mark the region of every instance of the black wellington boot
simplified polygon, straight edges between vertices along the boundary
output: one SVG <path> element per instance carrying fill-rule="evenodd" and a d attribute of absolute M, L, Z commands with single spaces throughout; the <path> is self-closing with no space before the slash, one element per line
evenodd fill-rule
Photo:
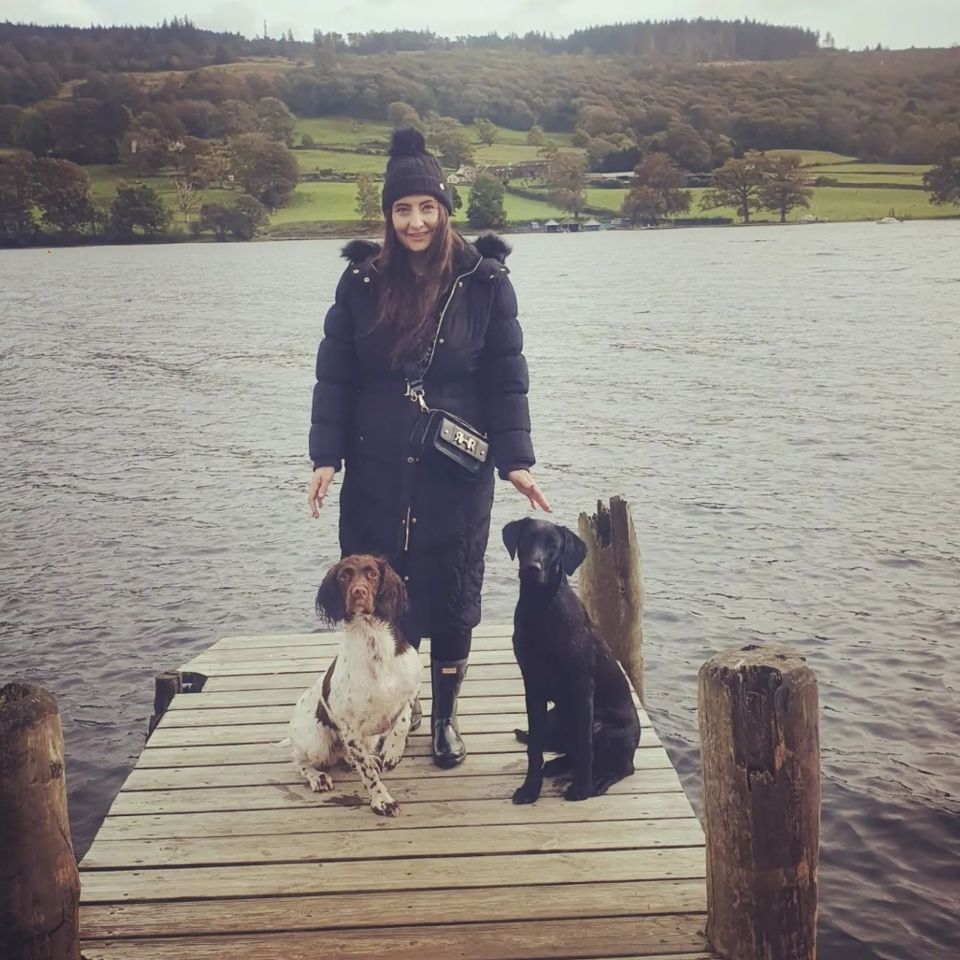
<path fill-rule="evenodd" d="M 466 758 L 466 749 L 456 727 L 457 699 L 467 666 L 467 658 L 456 661 L 431 661 L 432 697 L 432 709 L 431 720 L 433 761 L 438 767 L 449 768 L 460 764 Z"/>

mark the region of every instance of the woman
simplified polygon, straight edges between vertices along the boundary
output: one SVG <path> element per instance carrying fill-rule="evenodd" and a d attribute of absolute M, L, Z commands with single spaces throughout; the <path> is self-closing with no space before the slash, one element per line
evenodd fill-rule
<path fill-rule="evenodd" d="M 386 223 L 384 245 L 354 240 L 343 251 L 350 263 L 340 280 L 318 352 L 310 440 L 313 475 L 307 491 L 311 515 L 317 518 L 334 473 L 346 462 L 340 502 L 340 544 L 342 553 L 383 553 L 407 583 L 411 609 L 402 622 L 403 632 L 415 647 L 425 635 L 431 637 L 432 743 L 434 762 L 444 768 L 461 763 L 467 753 L 456 726 L 456 703 L 469 655 L 472 630 L 480 621 L 480 598 L 494 487 L 494 467 L 538 508 L 551 510 L 529 471 L 534 462 L 527 399 L 528 379 L 514 293 L 503 262 L 510 248 L 491 234 L 469 245 L 450 228 L 451 198 L 440 167 L 417 130 L 402 130 L 393 135 L 382 195 Z M 416 395 L 421 381 L 426 405 L 453 414 L 489 439 L 490 455 L 478 474 L 471 473 L 415 440 L 424 416 Z"/>

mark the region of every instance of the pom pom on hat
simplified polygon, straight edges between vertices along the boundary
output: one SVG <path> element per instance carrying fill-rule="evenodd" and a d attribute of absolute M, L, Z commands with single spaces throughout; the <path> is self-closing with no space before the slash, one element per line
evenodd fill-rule
<path fill-rule="evenodd" d="M 426 153 L 426 146 L 423 134 L 418 129 L 410 128 L 394 130 L 391 139 L 389 150 L 389 155 L 393 157 Z"/>
<path fill-rule="evenodd" d="M 392 133 L 382 195 L 382 208 L 385 214 L 389 212 L 395 202 L 403 197 L 422 194 L 432 196 L 445 206 L 448 213 L 452 213 L 451 195 L 440 165 L 434 156 L 427 151 L 423 134 L 415 128 L 403 128 Z"/>

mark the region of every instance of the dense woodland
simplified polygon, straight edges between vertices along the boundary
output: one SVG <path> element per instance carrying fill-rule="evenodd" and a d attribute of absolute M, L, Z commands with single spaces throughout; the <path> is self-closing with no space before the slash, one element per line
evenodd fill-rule
<path fill-rule="evenodd" d="M 816 34 L 794 28 L 702 21 L 598 27 L 559 40 L 542 36 L 445 39 L 405 32 L 342 36 L 318 32 L 312 43 L 247 38 L 201 30 L 181 20 L 155 28 L 44 28 L 0 23 L 0 146 L 41 147 L 49 155 L 90 162 L 115 160 L 121 139 L 142 117 L 169 136 L 229 136 L 244 105 L 275 96 L 300 116 L 346 115 L 382 121 L 391 102 L 409 103 L 422 117 L 438 113 L 468 123 L 479 116 L 520 131 L 537 124 L 547 132 L 580 130 L 584 147 L 597 140 L 590 158 L 595 169 L 631 168 L 636 146 L 670 137 L 688 142 L 680 164 L 693 171 L 717 167 L 728 155 L 753 149 L 788 148 L 830 150 L 870 160 L 919 163 L 935 161 L 939 143 L 955 134 L 960 121 L 960 49 L 851 52 L 818 49 Z M 288 56 L 287 69 L 237 70 L 215 68 L 250 56 Z"/>
<path fill-rule="evenodd" d="M 0 160 L 1 234 L 17 237 L 42 223 L 65 232 L 162 229 L 162 204 L 139 217 L 154 201 L 143 191 L 118 195 L 130 209 L 103 210 L 90 201 L 87 177 L 73 165 L 118 165 L 132 177 L 166 175 L 176 182 L 179 208 L 187 222 L 203 188 L 242 185 L 247 233 L 289 200 L 301 176 L 289 147 L 322 145 L 296 141 L 296 118 L 343 116 L 398 126 L 413 122 L 426 130 L 431 147 L 451 169 L 469 161 L 472 136 L 497 135 L 497 126 L 523 132 L 562 182 L 563 161 L 552 154 L 551 134 L 562 134 L 583 151 L 579 163 L 599 172 L 636 170 L 651 158 L 669 158 L 669 181 L 712 184 L 730 162 L 767 150 L 831 151 L 870 162 L 943 165 L 948 201 L 957 194 L 950 165 L 960 139 L 960 49 L 838 51 L 812 31 L 753 23 L 702 20 L 625 24 L 591 28 L 560 39 L 541 34 L 448 38 L 414 30 L 342 35 L 317 30 L 310 42 L 201 31 L 185 19 L 155 27 L 76 28 L 0 24 L 0 149 L 20 152 Z M 672 207 L 645 184 L 634 205 L 642 218 L 656 222 Z M 373 139 L 353 147 L 356 153 L 385 153 L 386 139 Z M 666 168 L 654 161 L 655 180 Z"/>

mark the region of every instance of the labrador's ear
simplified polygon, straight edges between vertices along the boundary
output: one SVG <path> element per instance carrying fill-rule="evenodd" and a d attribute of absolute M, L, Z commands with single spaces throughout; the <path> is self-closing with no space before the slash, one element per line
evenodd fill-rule
<path fill-rule="evenodd" d="M 560 527 L 563 539 L 561 551 L 561 560 L 564 573 L 568 576 L 574 573 L 586 558 L 587 550 L 586 544 L 575 534 L 566 527 Z"/>
<path fill-rule="evenodd" d="M 318 590 L 316 598 L 316 609 L 319 616 L 332 626 L 341 622 L 347 617 L 341 588 L 338 580 L 341 564 L 337 563 L 328 571 Z"/>
<path fill-rule="evenodd" d="M 380 569 L 380 585 L 375 604 L 377 614 L 386 621 L 395 624 L 403 614 L 407 612 L 409 604 L 407 590 L 404 582 L 384 557 L 377 557 Z"/>
<path fill-rule="evenodd" d="M 502 530 L 502 535 L 503 541 L 511 559 L 515 558 L 524 527 L 529 522 L 529 518 L 523 518 L 507 523 Z"/>

